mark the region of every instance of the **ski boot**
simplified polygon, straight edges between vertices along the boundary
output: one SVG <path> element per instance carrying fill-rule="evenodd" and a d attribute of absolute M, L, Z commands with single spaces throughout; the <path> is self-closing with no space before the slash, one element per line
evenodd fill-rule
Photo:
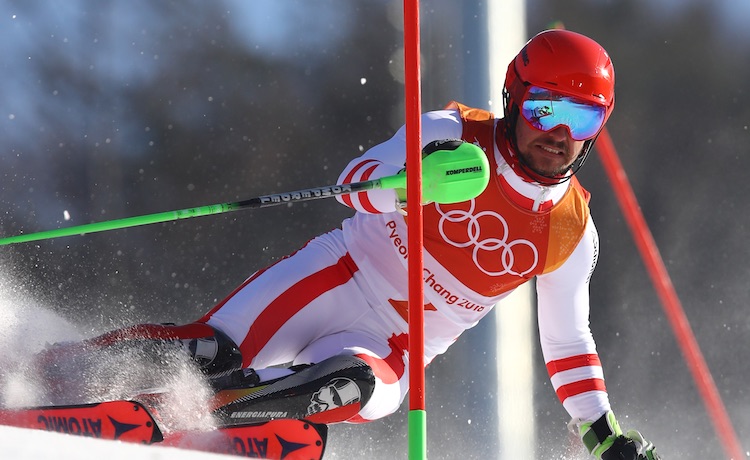
<path fill-rule="evenodd" d="M 196 368 L 210 381 L 236 372 L 242 365 L 241 353 L 235 343 L 224 333 L 205 324 L 195 323 L 182 326 L 167 324 L 154 325 L 150 324 L 133 326 L 113 331 L 85 341 L 51 345 L 39 353 L 34 361 L 33 366 L 45 391 L 46 403 L 65 404 L 92 402 L 104 399 L 115 399 L 148 392 L 157 393 L 177 372 Z"/>

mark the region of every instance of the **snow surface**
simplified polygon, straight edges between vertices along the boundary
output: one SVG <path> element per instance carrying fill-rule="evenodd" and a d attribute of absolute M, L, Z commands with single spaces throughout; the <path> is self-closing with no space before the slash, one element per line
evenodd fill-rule
<path fill-rule="evenodd" d="M 42 431 L 9 427 L 0 427 L 0 456 L 5 459 L 20 460 L 35 460 L 43 458 L 61 460 L 73 459 L 78 460 L 130 460 L 134 459 L 145 460 L 168 460 L 172 459 L 187 460 L 204 460 L 233 458 L 229 456 L 154 445 L 148 446 L 122 442 L 80 437 Z"/>

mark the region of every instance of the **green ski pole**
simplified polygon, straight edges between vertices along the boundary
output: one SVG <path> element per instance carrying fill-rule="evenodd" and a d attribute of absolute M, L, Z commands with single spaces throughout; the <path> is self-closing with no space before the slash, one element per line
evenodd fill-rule
<path fill-rule="evenodd" d="M 403 171 L 395 175 L 372 180 L 348 184 L 323 186 L 289 192 L 265 195 L 245 200 L 125 218 L 8 237 L 0 238 L 0 246 L 28 242 L 99 232 L 223 213 L 245 209 L 265 208 L 282 204 L 320 199 L 375 189 L 406 189 L 406 177 Z M 466 143 L 457 149 L 450 151 L 436 151 L 425 158 L 423 167 L 424 195 L 425 200 L 440 203 L 453 203 L 472 199 L 484 190 L 489 180 L 489 169 L 487 159 L 482 150 L 472 144 Z"/>
<path fill-rule="evenodd" d="M 172 221 L 182 219 L 223 213 L 245 209 L 269 207 L 291 202 L 311 200 L 378 188 L 377 180 L 344 185 L 338 185 L 312 188 L 293 192 L 266 195 L 241 201 L 216 204 L 112 220 L 44 231 L 35 233 L 17 235 L 0 239 L 0 246 L 18 243 L 27 242 L 120 229 L 150 224 Z"/>

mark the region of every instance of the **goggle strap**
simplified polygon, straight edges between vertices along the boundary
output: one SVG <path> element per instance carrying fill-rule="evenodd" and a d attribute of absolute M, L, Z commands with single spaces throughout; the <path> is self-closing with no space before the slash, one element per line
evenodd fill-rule
<path fill-rule="evenodd" d="M 527 89 L 530 85 L 530 83 L 525 82 L 520 76 L 514 64 L 513 70 L 514 69 L 515 77 L 511 83 L 510 81 L 510 86 L 508 90 L 512 99 L 513 99 L 516 104 L 520 106 L 526 93 Z"/>

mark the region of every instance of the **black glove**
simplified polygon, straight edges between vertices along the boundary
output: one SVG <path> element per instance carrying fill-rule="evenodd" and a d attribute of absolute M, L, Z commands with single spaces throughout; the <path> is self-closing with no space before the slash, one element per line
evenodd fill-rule
<path fill-rule="evenodd" d="M 578 429 L 584 444 L 591 455 L 600 460 L 659 460 L 662 458 L 657 453 L 653 444 L 645 440 L 639 431 L 630 430 L 624 435 L 613 413 L 609 411 L 593 422 L 582 422 Z"/>

